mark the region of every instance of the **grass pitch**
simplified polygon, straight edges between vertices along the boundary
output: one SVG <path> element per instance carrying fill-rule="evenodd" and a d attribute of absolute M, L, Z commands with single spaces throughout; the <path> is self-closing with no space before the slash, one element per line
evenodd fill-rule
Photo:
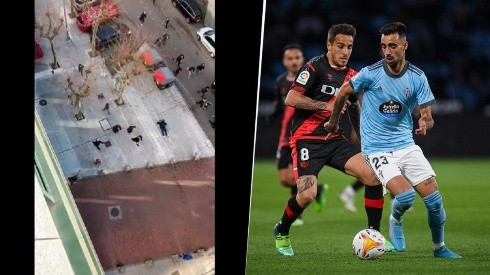
<path fill-rule="evenodd" d="M 358 231 L 368 226 L 363 204 L 364 188 L 357 193 L 356 198 L 357 213 L 352 213 L 345 210 L 336 195 L 342 188 L 353 182 L 353 178 L 326 166 L 319 175 L 319 182 L 328 184 L 327 205 L 323 212 L 317 213 L 312 204 L 303 214 L 305 225 L 291 228 L 290 235 L 295 257 L 286 257 L 276 253 L 272 228 L 281 217 L 289 195 L 289 190 L 279 185 L 275 161 L 271 160 L 256 160 L 254 166 L 247 257 L 246 274 L 444 274 L 490 274 L 490 159 L 429 159 L 437 175 L 437 180 L 447 215 L 445 227 L 445 242 L 448 247 L 463 257 L 462 259 L 437 259 L 433 257 L 431 237 L 427 221 L 426 207 L 418 195 L 414 205 L 414 211 L 406 214 L 404 220 L 404 229 L 406 241 L 406 252 L 385 253 L 379 260 L 360 260 L 353 254 L 351 246 L 353 238 Z M 388 218 L 390 211 L 390 196 L 386 195 L 381 228 L 381 232 L 388 240 Z"/>

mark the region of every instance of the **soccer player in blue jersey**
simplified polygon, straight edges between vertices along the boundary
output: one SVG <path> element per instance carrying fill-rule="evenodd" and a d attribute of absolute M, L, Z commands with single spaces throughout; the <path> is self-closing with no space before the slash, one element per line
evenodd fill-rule
<path fill-rule="evenodd" d="M 328 122 L 324 125 L 327 131 L 334 134 L 337 130 L 339 118 L 343 106 L 348 96 L 364 91 L 363 100 L 360 117 L 360 127 L 361 149 L 366 161 L 381 182 L 395 197 L 391 214 L 389 218 L 390 238 L 395 249 L 399 251 L 405 251 L 405 241 L 402 224 L 404 212 L 413 205 L 417 191 L 421 197 L 428 211 L 428 222 L 432 235 L 432 240 L 434 247 L 434 258 L 461 258 L 461 256 L 447 248 L 444 242 L 444 225 L 446 216 L 441 195 L 438 190 L 435 173 L 419 146 L 415 144 L 412 133 L 413 127 L 411 112 L 418 103 L 420 110 L 420 116 L 415 134 L 424 136 L 435 125 L 431 113 L 431 106 L 435 101 L 426 76 L 423 71 L 416 67 L 405 59 L 405 53 L 408 47 L 407 34 L 407 27 L 401 22 L 392 22 L 380 28 L 381 40 L 381 48 L 384 55 L 383 59 L 374 64 L 364 68 L 341 87 L 336 99 L 333 112 Z"/>

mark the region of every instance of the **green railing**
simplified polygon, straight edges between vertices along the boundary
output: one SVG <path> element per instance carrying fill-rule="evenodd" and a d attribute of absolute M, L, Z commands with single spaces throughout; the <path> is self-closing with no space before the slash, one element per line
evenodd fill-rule
<path fill-rule="evenodd" d="M 67 180 L 63 173 L 56 156 L 52 148 L 37 111 L 35 111 L 35 174 L 46 198 L 51 202 L 48 205 L 55 224 L 57 228 L 61 241 L 66 252 L 72 268 L 75 274 L 85 275 L 88 274 L 104 274 L 103 270 L 75 202 L 67 184 Z"/>

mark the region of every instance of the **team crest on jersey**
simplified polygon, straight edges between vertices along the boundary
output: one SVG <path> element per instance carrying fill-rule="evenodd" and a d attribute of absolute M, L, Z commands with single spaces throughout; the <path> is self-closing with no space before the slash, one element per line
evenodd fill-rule
<path fill-rule="evenodd" d="M 300 165 L 302 168 L 307 168 L 309 166 L 309 162 L 307 161 L 302 161 L 301 160 Z"/>
<path fill-rule="evenodd" d="M 390 102 L 386 102 L 380 105 L 379 108 L 380 113 L 385 117 L 392 118 L 397 116 L 402 110 L 402 106 L 400 103 L 393 100 L 388 101 Z"/>
<path fill-rule="evenodd" d="M 307 71 L 302 71 L 298 76 L 296 80 L 299 83 L 303 85 L 305 85 L 307 82 L 310 76 L 309 72 Z"/>
<path fill-rule="evenodd" d="M 333 78 L 333 75 L 329 73 L 327 74 L 327 78 L 330 82 Z"/>

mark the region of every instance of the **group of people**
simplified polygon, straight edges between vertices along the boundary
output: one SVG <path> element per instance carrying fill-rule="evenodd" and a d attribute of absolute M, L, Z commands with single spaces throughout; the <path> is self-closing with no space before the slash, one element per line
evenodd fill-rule
<path fill-rule="evenodd" d="M 379 231 L 384 203 L 383 188 L 387 189 L 394 197 L 389 222 L 390 242 L 386 241 L 386 251 L 405 251 L 405 238 L 402 224 L 405 212 L 413 205 L 416 193 L 420 195 L 428 211 L 428 223 L 432 237 L 434 258 L 462 258 L 447 247 L 444 241 L 444 227 L 446 215 L 435 177 L 435 173 L 419 146 L 414 144 L 412 114 L 416 112 L 418 126 L 414 134 L 424 136 L 434 125 L 430 106 L 436 102 L 424 72 L 406 60 L 405 55 L 408 46 L 406 26 L 398 21 L 382 26 L 380 30 L 383 59 L 357 72 L 347 64 L 353 50 L 356 28 L 350 24 L 335 24 L 328 31 L 325 53 L 314 57 L 304 64 L 301 47 L 295 44 L 286 46 L 283 53 L 283 64 L 289 70 L 276 79 L 277 104 L 284 104 L 278 113 L 282 113 L 281 129 L 277 157 L 280 183 L 293 189 L 279 221 L 273 228 L 276 250 L 280 254 L 286 256 L 295 255 L 290 240 L 290 227 L 300 219 L 304 210 L 313 202 L 318 202 L 318 196 L 323 192 L 318 181 L 318 174 L 324 166 L 329 166 L 358 179 L 350 188 L 350 196 L 339 196 L 345 204 L 346 199 L 352 199 L 353 187 L 365 186 L 364 204 L 367 216 L 368 227 Z M 355 143 L 348 139 L 339 123 L 340 115 L 347 113 L 359 143 Z"/>

